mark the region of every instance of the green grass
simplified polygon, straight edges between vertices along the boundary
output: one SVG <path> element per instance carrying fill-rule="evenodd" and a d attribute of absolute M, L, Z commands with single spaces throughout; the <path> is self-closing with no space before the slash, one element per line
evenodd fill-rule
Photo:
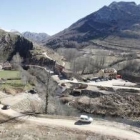
<path fill-rule="evenodd" d="M 3 71 L 0 71 L 0 78 L 6 78 L 4 79 L 13 78 L 20 78 L 20 74 L 19 71 L 14 71 L 7 70 Z"/>
<path fill-rule="evenodd" d="M 1 83 L 0 86 L 0 90 L 4 89 L 5 88 L 21 88 L 25 90 L 31 89 L 32 87 L 28 82 L 25 86 L 23 83 L 20 77 L 20 72 L 18 71 L 12 71 L 8 70 L 6 71 L 0 71 L 0 78 L 11 79 L 13 80 L 6 80 L 5 83 Z"/>
<path fill-rule="evenodd" d="M 8 80 L 4 83 L 12 86 L 24 86 L 21 80 Z"/>
<path fill-rule="evenodd" d="M 1 84 L 0 86 L 0 90 L 3 90 L 5 88 L 13 89 L 17 89 L 18 88 L 23 89 L 23 91 L 25 91 L 33 88 L 32 85 L 31 86 L 28 82 L 26 85 L 23 84 L 21 80 L 7 80 L 6 82 Z"/>

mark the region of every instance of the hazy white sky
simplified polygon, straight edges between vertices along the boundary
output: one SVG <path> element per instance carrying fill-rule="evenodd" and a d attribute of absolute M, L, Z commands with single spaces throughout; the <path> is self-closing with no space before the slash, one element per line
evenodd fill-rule
<path fill-rule="evenodd" d="M 97 10 L 105 5 L 109 5 L 114 0 L 96 0 L 98 1 L 92 0 L 0 0 L 0 27 L 1 27 L 8 30 L 13 29 L 15 29 L 21 32 L 25 31 L 40 32 L 45 32 L 51 35 L 52 35 L 68 27 L 75 22 L 81 18 Z M 137 4 L 140 4 L 140 0 L 134 0 Z M 132 0 L 126 0 L 128 1 L 132 1 Z"/>

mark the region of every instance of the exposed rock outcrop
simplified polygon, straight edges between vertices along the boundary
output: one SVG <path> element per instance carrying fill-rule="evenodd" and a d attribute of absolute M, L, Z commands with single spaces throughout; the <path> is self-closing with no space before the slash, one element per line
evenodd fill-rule
<path fill-rule="evenodd" d="M 29 55 L 29 51 L 33 49 L 33 45 L 32 42 L 29 41 L 23 37 L 20 36 L 12 33 L 6 32 L 2 30 L 0 30 L 0 51 L 1 59 L 4 60 L 9 60 L 9 62 L 16 53 L 19 53 L 22 58 L 26 59 Z"/>

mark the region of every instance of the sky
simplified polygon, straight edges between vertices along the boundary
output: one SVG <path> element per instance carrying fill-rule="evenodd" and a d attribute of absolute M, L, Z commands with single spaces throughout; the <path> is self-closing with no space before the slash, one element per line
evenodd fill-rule
<path fill-rule="evenodd" d="M 27 31 L 36 32 L 44 32 L 50 35 L 52 35 L 61 31 L 68 27 L 75 22 L 80 19 L 96 11 L 105 5 L 109 5 L 110 3 L 114 1 L 115 0 L 63 0 L 0 0 L 0 27 L 6 30 L 10 30 L 13 29 L 17 30 L 21 32 Z M 140 0 L 127 0 L 128 1 L 133 1 L 137 3 L 138 4 L 140 4 Z"/>

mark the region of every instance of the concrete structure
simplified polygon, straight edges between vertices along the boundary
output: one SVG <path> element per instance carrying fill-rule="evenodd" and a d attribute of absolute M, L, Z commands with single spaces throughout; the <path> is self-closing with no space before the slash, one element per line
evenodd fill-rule
<path fill-rule="evenodd" d="M 116 78 L 117 74 L 117 71 L 113 68 L 107 68 L 105 69 L 101 69 L 98 74 L 99 77 L 108 78 Z"/>

